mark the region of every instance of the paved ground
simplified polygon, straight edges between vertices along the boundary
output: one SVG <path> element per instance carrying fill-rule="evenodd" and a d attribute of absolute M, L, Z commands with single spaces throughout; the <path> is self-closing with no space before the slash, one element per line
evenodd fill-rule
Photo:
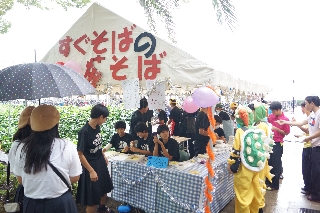
<path fill-rule="evenodd" d="M 303 182 L 301 172 L 301 160 L 302 144 L 298 143 L 292 143 L 287 142 L 284 147 L 283 163 L 284 171 L 284 179 L 280 183 L 280 189 L 277 191 L 267 191 L 266 196 L 266 205 L 264 209 L 264 213 L 298 213 L 299 208 L 305 208 L 317 210 L 320 210 L 320 203 L 310 202 L 312 201 L 307 200 L 306 196 L 300 193 L 300 188 L 303 187 Z M 221 213 L 234 213 L 234 200 L 229 203 Z"/>

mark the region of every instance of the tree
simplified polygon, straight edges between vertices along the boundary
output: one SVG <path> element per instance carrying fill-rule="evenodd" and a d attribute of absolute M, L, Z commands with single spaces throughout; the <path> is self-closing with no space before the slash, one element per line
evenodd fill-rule
<path fill-rule="evenodd" d="M 27 7 L 28 8 L 33 7 L 41 9 L 49 10 L 50 8 L 45 6 L 46 2 L 47 4 L 48 2 L 44 0 L 20 0 L 14 1 L 16 0 L 1 0 L 0 3 L 0 34 L 4 34 L 7 33 L 11 26 L 11 23 L 3 18 L 6 13 L 12 9 L 15 3 L 18 3 L 23 5 Z M 66 8 L 72 7 L 81 8 L 85 6 L 92 1 L 90 0 L 53 0 L 52 1 L 61 6 L 66 10 L 68 9 Z"/>
<path fill-rule="evenodd" d="M 137 0 L 144 9 L 146 15 L 147 15 L 149 27 L 156 33 L 156 24 L 154 18 L 154 14 L 159 15 L 163 20 L 165 24 L 168 34 L 169 39 L 176 44 L 175 37 L 174 24 L 170 9 L 177 8 L 179 7 L 179 0 Z M 236 24 L 237 20 L 235 13 L 235 9 L 231 1 L 233 0 L 212 0 L 213 7 L 216 11 L 217 19 L 218 23 L 221 24 L 226 23 L 232 31 L 234 29 Z M 189 0 L 181 0 L 180 1 L 186 2 Z"/>
<path fill-rule="evenodd" d="M 159 15 L 163 20 L 165 24 L 168 34 L 169 39 L 174 43 L 176 43 L 175 39 L 175 35 L 173 18 L 171 14 L 171 10 L 175 8 L 179 8 L 179 4 L 181 1 L 186 2 L 190 0 L 136 0 L 144 9 L 146 15 L 148 19 L 148 24 L 150 28 L 153 32 L 157 33 L 156 28 L 156 24 L 154 18 L 155 14 Z M 233 0 L 212 0 L 213 7 L 216 11 L 217 19 L 218 23 L 221 24 L 226 23 L 232 31 L 233 30 L 237 21 L 235 13 L 235 9 L 231 2 Z M 11 23 L 3 18 L 6 13 L 14 7 L 15 0 L 1 0 L 0 5 L 0 34 L 7 33 L 10 27 L 11 27 Z M 62 6 L 66 10 L 70 7 L 82 8 L 92 1 L 90 0 L 50 0 Z M 22 4 L 28 8 L 33 7 L 49 10 L 49 8 L 44 6 L 47 2 L 44 0 L 17 0 L 16 3 Z"/>

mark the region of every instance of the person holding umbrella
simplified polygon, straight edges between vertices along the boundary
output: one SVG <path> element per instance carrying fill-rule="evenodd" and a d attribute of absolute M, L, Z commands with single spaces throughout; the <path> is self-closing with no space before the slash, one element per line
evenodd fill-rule
<path fill-rule="evenodd" d="M 61 116 L 58 111 L 54 106 L 48 105 L 40 105 L 33 110 L 30 117 L 31 128 L 33 131 L 30 136 L 23 140 L 23 146 L 18 147 L 15 160 L 16 162 L 13 171 L 17 176 L 19 183 L 23 184 L 25 196 L 23 203 L 23 213 L 33 213 L 38 212 L 55 213 L 61 212 L 68 213 L 77 213 L 76 206 L 71 191 L 71 183 L 77 182 L 82 171 L 80 161 L 75 147 L 73 143 L 65 139 L 59 138 L 58 125 Z"/>

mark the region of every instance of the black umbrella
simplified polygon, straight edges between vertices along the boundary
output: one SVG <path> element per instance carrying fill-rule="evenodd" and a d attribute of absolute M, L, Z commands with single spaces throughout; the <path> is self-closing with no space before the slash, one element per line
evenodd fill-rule
<path fill-rule="evenodd" d="M 27 63 L 25 64 L 21 64 L 8 67 L 4 69 L 0 70 L 0 100 L 3 101 L 18 99 L 25 99 L 30 100 L 53 97 L 60 97 L 58 98 L 74 95 L 83 95 L 95 93 L 95 88 L 82 76 L 77 72 L 67 67 L 56 64 L 40 63 Z"/>

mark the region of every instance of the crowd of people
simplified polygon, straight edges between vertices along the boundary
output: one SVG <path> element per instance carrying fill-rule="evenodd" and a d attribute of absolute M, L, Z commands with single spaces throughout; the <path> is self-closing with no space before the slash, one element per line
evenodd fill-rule
<path fill-rule="evenodd" d="M 112 191 L 113 186 L 108 169 L 108 160 L 103 153 L 112 148 L 118 152 L 131 154 L 136 153 L 148 156 L 159 156 L 166 157 L 171 161 L 180 161 L 179 143 L 170 136 L 184 136 L 190 138 L 188 145 L 189 158 L 206 153 L 206 146 L 210 139 L 208 135 L 209 121 L 207 112 L 213 108 L 200 108 L 197 112 L 187 113 L 177 106 L 176 100 L 170 99 L 171 112 L 169 116 L 161 109 L 157 110 L 158 114 L 158 127 L 156 132 L 152 132 L 151 119 L 153 115 L 149 109 L 147 99 L 143 98 L 140 102 L 140 107 L 132 114 L 129 133 L 125 132 L 127 126 L 124 121 L 117 121 L 114 126 L 116 132 L 106 146 L 102 148 L 102 138 L 100 132 L 100 127 L 106 120 L 109 115 L 108 108 L 101 104 L 95 105 L 91 111 L 90 119 L 80 130 L 78 136 L 78 142 L 76 147 L 68 140 L 60 138 L 58 128 L 60 117 L 58 110 L 50 105 L 30 106 L 24 109 L 20 115 L 17 132 L 13 136 L 14 141 L 9 153 L 9 161 L 13 172 L 24 190 L 23 212 L 63 212 L 70 213 L 77 212 L 75 204 L 71 194 L 71 184 L 78 182 L 76 198 L 76 203 L 86 206 L 86 212 L 114 212 L 105 206 L 107 194 Z M 296 125 L 307 134 L 302 155 L 304 186 L 301 191 L 312 201 L 320 202 L 320 168 L 317 162 L 320 158 L 320 101 L 318 96 L 308 96 L 301 106 L 303 111 L 308 117 L 303 121 L 289 120 L 282 111 L 281 103 L 273 101 L 270 105 L 257 101 L 247 106 L 240 106 L 236 103 L 231 103 L 230 107 L 233 113 L 229 114 L 221 104 L 217 104 L 213 113 L 216 122 L 215 133 L 217 138 L 226 142 L 230 135 L 234 137 L 233 151 L 228 162 L 230 171 L 234 174 L 234 186 L 236 194 L 235 212 L 261 212 L 265 204 L 264 196 L 265 190 L 278 190 L 283 169 L 281 159 L 283 152 L 284 137 L 290 133 L 290 125 Z M 243 136 L 248 129 L 260 129 L 269 137 L 273 137 L 274 144 L 269 154 L 256 151 L 257 155 L 268 158 L 260 170 L 249 170 L 241 156 L 241 149 L 243 145 Z"/>
<path fill-rule="evenodd" d="M 252 212 L 257 212 L 262 213 L 265 205 L 265 201 L 264 197 L 266 190 L 273 191 L 279 189 L 279 180 L 283 178 L 282 173 L 283 172 L 282 161 L 284 137 L 290 133 L 290 126 L 298 126 L 307 136 L 303 138 L 304 146 L 302 153 L 302 173 L 305 186 L 301 189 L 301 193 L 307 195 L 307 199 L 314 202 L 320 202 L 320 169 L 318 161 L 320 158 L 320 110 L 319 111 L 320 100 L 318 96 L 307 96 L 301 106 L 302 112 L 308 116 L 304 121 L 296 121 L 294 118 L 290 121 L 284 114 L 282 110 L 282 106 L 280 102 L 275 101 L 269 104 L 256 101 L 246 107 L 241 106 L 236 109 L 235 117 L 239 127 L 236 132 L 234 140 L 233 150 L 228 161 L 230 172 L 234 174 L 234 186 L 236 194 L 235 213 Z M 271 143 L 273 147 L 269 148 L 263 145 L 263 149 L 260 149 L 260 145 L 255 143 L 255 149 L 247 149 L 243 150 L 243 146 L 251 145 L 252 140 L 244 140 L 243 135 L 247 129 L 258 129 L 262 130 L 266 138 L 272 137 Z M 245 152 L 258 157 L 265 157 L 265 164 L 261 164 L 253 169 L 248 166 L 247 159 L 243 158 Z M 248 157 L 249 164 L 255 162 L 255 158 L 251 158 L 252 162 Z M 260 153 L 269 149 L 270 153 Z"/>

